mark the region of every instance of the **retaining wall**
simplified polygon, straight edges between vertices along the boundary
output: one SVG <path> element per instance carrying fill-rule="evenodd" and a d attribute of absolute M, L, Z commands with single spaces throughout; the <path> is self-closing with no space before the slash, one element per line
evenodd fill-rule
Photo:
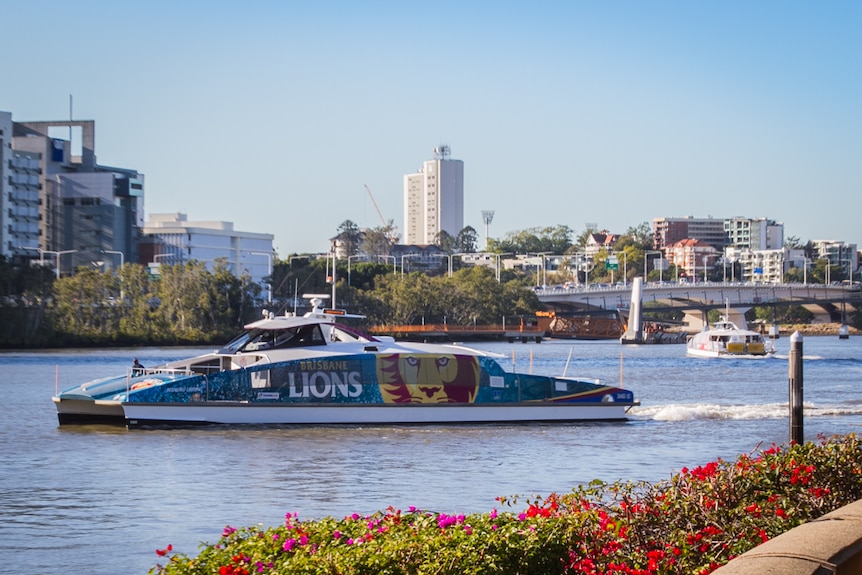
<path fill-rule="evenodd" d="M 828 574 L 845 575 L 862 573 L 862 499 L 814 520 L 799 526 L 739 556 L 712 573 L 719 575 L 822 575 Z"/>

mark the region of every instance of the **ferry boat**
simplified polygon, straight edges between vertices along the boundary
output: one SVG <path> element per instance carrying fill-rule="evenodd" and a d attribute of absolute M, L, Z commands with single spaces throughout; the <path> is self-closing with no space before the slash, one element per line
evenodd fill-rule
<path fill-rule="evenodd" d="M 707 326 L 704 330 L 690 337 L 687 342 L 687 355 L 695 357 L 748 357 L 753 358 L 771 356 L 776 352 L 773 342 L 766 339 L 758 332 L 738 327 L 734 322 L 729 319 L 729 306 L 728 311 L 711 327 Z"/>
<path fill-rule="evenodd" d="M 460 345 L 408 343 L 367 335 L 337 320 L 351 316 L 342 311 L 322 308 L 322 295 L 312 298 L 312 310 L 303 316 L 271 314 L 246 326 L 244 332 L 217 351 L 153 368 L 136 368 L 123 375 L 89 382 L 66 390 L 54 397 L 60 424 L 89 423 L 120 423 L 131 428 L 153 426 L 184 426 L 198 424 L 286 424 L 313 425 L 435 424 L 505 422 L 552 422 L 625 419 L 630 408 L 638 404 L 631 391 L 590 379 L 546 376 L 507 372 L 498 361 L 502 356 Z"/>

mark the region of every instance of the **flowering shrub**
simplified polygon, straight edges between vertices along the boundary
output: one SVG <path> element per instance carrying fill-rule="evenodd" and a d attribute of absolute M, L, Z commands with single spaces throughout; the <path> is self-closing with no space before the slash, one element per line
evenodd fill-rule
<path fill-rule="evenodd" d="M 611 484 L 595 481 L 563 495 L 553 494 L 526 503 L 524 511 L 516 511 L 518 498 L 498 498 L 501 507 L 485 514 L 451 515 L 410 508 L 407 512 L 390 508 L 369 516 L 352 515 L 339 520 L 330 517 L 305 522 L 288 512 L 283 525 L 265 529 L 259 527 L 225 528 L 217 544 L 203 546 L 196 558 L 173 552 L 171 545 L 155 552 L 169 561 L 152 569 L 150 574 L 218 574 L 222 575 L 281 574 L 349 575 L 370 574 L 409 575 L 515 574 L 520 575 L 579 574 L 706 574 L 745 551 L 793 527 L 862 498 L 862 451 L 859 439 L 853 434 L 769 449 L 739 457 L 735 462 L 716 461 L 691 469 L 685 468 L 668 480 L 656 484 L 625 482 Z"/>

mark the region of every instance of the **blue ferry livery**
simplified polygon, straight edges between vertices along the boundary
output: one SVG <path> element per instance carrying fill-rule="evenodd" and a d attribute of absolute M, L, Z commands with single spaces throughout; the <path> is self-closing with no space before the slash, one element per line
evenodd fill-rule
<path fill-rule="evenodd" d="M 335 320 L 346 315 L 321 308 L 318 297 L 311 312 L 303 316 L 268 316 L 247 326 L 245 331 L 218 351 L 152 368 L 133 368 L 125 375 L 88 382 L 61 392 L 54 398 L 60 424 L 100 423 L 123 424 L 133 427 L 209 424 L 296 424 L 300 425 L 537 422 L 625 419 L 629 409 L 637 404 L 631 391 L 587 379 L 521 374 L 506 371 L 497 360 L 502 356 L 460 345 L 395 342 L 392 338 L 372 337 Z"/>

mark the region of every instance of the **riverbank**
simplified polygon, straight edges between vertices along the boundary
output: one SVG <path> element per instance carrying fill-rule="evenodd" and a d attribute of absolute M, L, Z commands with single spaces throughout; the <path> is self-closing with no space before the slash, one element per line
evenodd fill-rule
<path fill-rule="evenodd" d="M 804 324 L 781 324 L 779 327 L 779 334 L 783 336 L 788 336 L 798 331 L 802 335 L 816 336 L 823 335 L 831 335 L 838 336 L 842 323 L 834 323 Z M 862 331 L 854 327 L 848 326 L 848 331 L 849 335 L 862 335 Z"/>

